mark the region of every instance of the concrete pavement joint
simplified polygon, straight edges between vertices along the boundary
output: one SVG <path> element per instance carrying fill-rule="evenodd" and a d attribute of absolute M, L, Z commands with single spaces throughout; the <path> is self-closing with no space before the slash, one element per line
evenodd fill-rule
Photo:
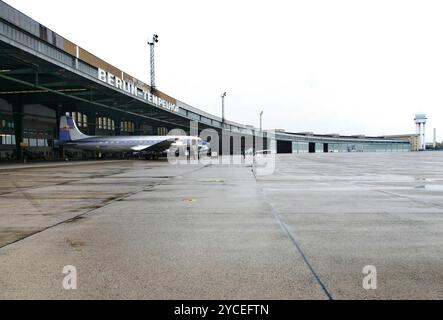
<path fill-rule="evenodd" d="M 396 193 L 390 192 L 384 190 L 376 189 L 371 189 L 378 192 L 384 194 L 388 195 L 393 196 L 411 201 L 415 203 L 417 203 L 417 202 L 424 205 L 429 205 L 436 208 L 441 209 L 443 209 L 443 207 L 442 205 L 431 202 L 428 202 L 422 201 L 419 199 L 413 198 L 405 195 L 401 195 Z"/>
<path fill-rule="evenodd" d="M 334 300 L 332 295 L 326 287 L 326 285 L 322 281 L 307 258 L 300 246 L 296 240 L 292 235 L 289 230 L 287 226 L 281 219 L 278 213 L 275 208 L 269 200 L 267 196 L 266 191 L 262 188 L 260 188 L 266 202 L 270 208 L 272 213 L 279 225 L 286 235 L 291 241 L 301 256 L 316 280 L 321 287 L 325 294 L 329 300 Z"/>
<path fill-rule="evenodd" d="M 4 165 L 0 166 L 0 170 L 0 174 L 5 174 L 1 171 L 14 170 L 40 169 L 53 168 L 71 166 L 96 165 L 108 164 L 112 164 L 122 162 L 122 163 L 129 162 L 126 160 L 105 160 L 103 161 L 74 161 L 66 162 L 58 161 L 53 163 L 29 164 Z"/>
<path fill-rule="evenodd" d="M 92 212 L 105 207 L 116 202 L 121 201 L 138 193 L 146 191 L 147 189 L 151 189 L 162 184 L 170 181 L 179 176 L 175 176 L 164 181 L 157 183 L 153 185 L 148 185 L 136 191 L 128 193 L 126 195 L 119 197 L 113 199 L 98 208 L 94 208 L 73 217 L 59 222 L 37 231 L 15 240 L 5 245 L 0 246 L 0 250 L 24 240 L 28 238 L 44 232 L 51 229 L 66 223 L 71 223 L 81 219 L 82 218 Z M 184 176 L 198 171 L 211 166 L 212 165 L 206 165 L 197 169 L 178 175 L 180 176 Z M 112 176 L 112 174 L 111 174 L 107 176 Z M 25 197 L 24 193 L 22 192 Z"/>
<path fill-rule="evenodd" d="M 48 185 L 43 186 L 45 187 L 50 187 L 67 185 L 85 180 L 90 180 L 100 178 L 105 178 L 118 174 L 122 173 L 120 172 L 112 172 L 112 173 L 101 175 L 97 175 L 92 177 L 88 177 L 85 179 L 79 178 L 52 184 Z M 36 186 L 32 187 L 24 188 L 19 187 L 13 180 L 12 183 L 16 189 L 16 190 L 8 192 L 2 193 L 0 193 L 0 197 L 17 193 L 20 193 L 26 197 L 25 192 L 42 188 L 42 186 Z"/>

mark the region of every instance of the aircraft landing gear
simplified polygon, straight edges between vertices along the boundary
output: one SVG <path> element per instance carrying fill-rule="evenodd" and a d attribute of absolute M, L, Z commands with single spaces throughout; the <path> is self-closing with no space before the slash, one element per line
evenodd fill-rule
<path fill-rule="evenodd" d="M 150 154 L 151 155 L 147 155 L 143 156 L 145 157 L 145 160 L 155 160 L 155 161 L 159 160 L 159 156 L 158 155 L 154 155 Z"/>

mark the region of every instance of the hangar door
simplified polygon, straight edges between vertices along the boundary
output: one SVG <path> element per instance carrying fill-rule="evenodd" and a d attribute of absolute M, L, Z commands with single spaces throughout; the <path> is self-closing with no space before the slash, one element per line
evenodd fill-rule
<path fill-rule="evenodd" d="M 277 153 L 280 154 L 291 154 L 292 152 L 292 142 L 290 141 L 277 141 Z"/>
<path fill-rule="evenodd" d="M 309 153 L 316 153 L 316 143 L 309 143 Z"/>

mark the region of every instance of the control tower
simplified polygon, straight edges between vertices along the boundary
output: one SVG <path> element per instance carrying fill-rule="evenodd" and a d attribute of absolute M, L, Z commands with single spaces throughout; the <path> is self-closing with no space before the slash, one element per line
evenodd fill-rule
<path fill-rule="evenodd" d="M 415 121 L 417 129 L 417 135 L 419 135 L 420 146 L 420 150 L 424 151 L 425 149 L 426 151 L 426 134 L 425 136 L 426 130 L 426 125 L 427 119 L 426 114 L 420 113 L 418 114 L 416 114 Z"/>

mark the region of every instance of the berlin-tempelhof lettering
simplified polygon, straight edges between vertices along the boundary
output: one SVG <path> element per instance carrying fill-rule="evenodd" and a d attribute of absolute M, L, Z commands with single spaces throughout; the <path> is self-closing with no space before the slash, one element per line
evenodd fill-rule
<path fill-rule="evenodd" d="M 175 112 L 179 112 L 179 107 L 176 105 L 153 94 L 138 87 L 134 84 L 128 81 L 123 80 L 119 77 L 99 68 L 98 71 L 98 78 L 99 80 L 136 97 L 140 98 L 158 107 L 164 108 L 171 111 Z"/>

